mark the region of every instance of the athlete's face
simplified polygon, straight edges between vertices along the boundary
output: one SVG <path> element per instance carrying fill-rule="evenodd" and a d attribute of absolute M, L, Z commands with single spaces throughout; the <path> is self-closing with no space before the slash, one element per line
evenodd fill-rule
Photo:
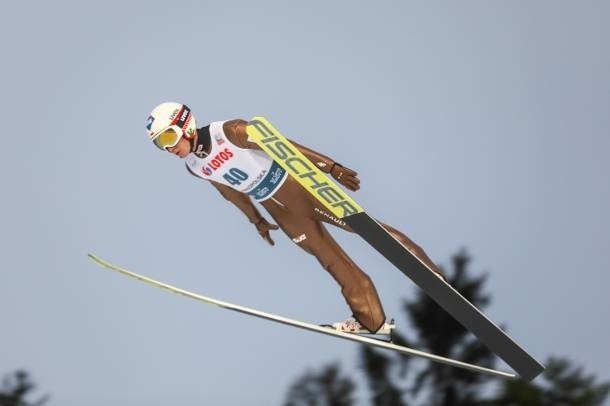
<path fill-rule="evenodd" d="M 184 158 L 191 152 L 191 145 L 189 141 L 185 138 L 183 136 L 175 146 L 165 149 L 169 152 L 183 159 Z"/>

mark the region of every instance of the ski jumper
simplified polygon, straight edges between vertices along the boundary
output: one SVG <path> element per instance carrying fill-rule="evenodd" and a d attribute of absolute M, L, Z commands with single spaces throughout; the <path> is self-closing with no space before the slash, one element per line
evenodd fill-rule
<path fill-rule="evenodd" d="M 379 329 L 385 321 L 385 315 L 377 291 L 370 277 L 354 263 L 327 231 L 323 223 L 331 224 L 347 231 L 353 232 L 346 223 L 330 214 L 324 206 L 303 189 L 298 183 L 254 143 L 247 141 L 246 122 L 240 119 L 224 122 L 213 122 L 208 126 L 198 129 L 197 143 L 186 159 L 186 166 L 191 174 L 210 181 L 226 199 L 234 203 L 254 225 L 263 219 L 250 199 L 258 201 L 266 210 L 293 242 L 315 257 L 341 287 L 341 291 L 354 316 L 364 327 L 373 332 Z M 335 162 L 329 158 L 294 142 L 301 152 L 324 172 L 329 173 Z M 410 251 L 419 255 L 425 255 L 422 250 L 403 234 L 390 226 L 382 225 Z"/>

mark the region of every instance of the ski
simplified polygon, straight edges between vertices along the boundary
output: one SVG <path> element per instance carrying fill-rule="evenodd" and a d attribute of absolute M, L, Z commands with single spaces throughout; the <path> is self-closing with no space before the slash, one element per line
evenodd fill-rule
<path fill-rule="evenodd" d="M 428 267 L 410 252 L 329 178 L 310 161 L 263 117 L 254 117 L 248 124 L 247 131 L 249 140 L 255 143 L 289 173 L 311 194 L 339 219 L 343 220 L 359 235 L 422 289 L 446 311 L 517 372 L 523 380 L 530 381 L 543 371 L 544 367 L 524 350 L 504 332 L 450 285 L 436 276 Z"/>
<path fill-rule="evenodd" d="M 326 327 L 296 320 L 234 304 L 207 297 L 158 281 L 112 264 L 95 255 L 90 253 L 89 258 L 102 267 L 159 288 L 205 303 L 244 314 L 311 331 L 380 348 L 427 359 L 431 361 L 469 370 L 505 378 L 516 378 L 515 374 L 483 367 L 432 354 L 372 338 L 342 332 Z"/>

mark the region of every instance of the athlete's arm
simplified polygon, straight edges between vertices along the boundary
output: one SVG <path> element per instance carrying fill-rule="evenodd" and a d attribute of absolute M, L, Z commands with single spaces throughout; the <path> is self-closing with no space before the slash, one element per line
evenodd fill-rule
<path fill-rule="evenodd" d="M 291 140 L 289 140 L 294 146 L 323 172 L 328 173 L 341 184 L 350 190 L 355 191 L 360 188 L 360 181 L 355 171 L 341 165 L 330 158 L 309 148 L 299 144 Z M 225 122 L 223 129 L 229 140 L 240 148 L 257 149 L 261 149 L 257 144 L 248 140 L 248 136 L 246 131 L 247 121 L 237 119 Z"/>
<path fill-rule="evenodd" d="M 355 191 L 360 188 L 360 181 L 355 171 L 346 167 L 345 167 L 329 158 L 307 147 L 301 145 L 291 140 L 289 140 L 294 146 L 323 172 L 328 173 L 341 184 L 350 190 Z"/>
<path fill-rule="evenodd" d="M 242 211 L 247 217 L 251 223 L 255 225 L 259 233 L 269 244 L 274 245 L 274 240 L 273 242 L 268 231 L 278 229 L 277 225 L 269 223 L 267 221 L 253 204 L 250 198 L 245 194 L 220 183 L 212 181 L 210 181 L 212 184 L 220 193 L 224 198 L 232 203 Z"/>

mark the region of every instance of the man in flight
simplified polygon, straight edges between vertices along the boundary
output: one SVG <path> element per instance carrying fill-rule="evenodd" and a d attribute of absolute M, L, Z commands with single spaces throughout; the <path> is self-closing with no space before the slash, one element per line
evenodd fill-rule
<path fill-rule="evenodd" d="M 315 257 L 337 282 L 352 314 L 347 320 L 331 324 L 333 328 L 339 331 L 361 334 L 389 335 L 394 324 L 388 323 L 376 289 L 371 279 L 355 264 L 326 230 L 324 223 L 353 232 L 345 222 L 335 217 L 256 144 L 248 140 L 247 122 L 239 119 L 213 122 L 198 129 L 194 117 L 187 105 L 171 102 L 159 104 L 151 113 L 147 121 L 147 134 L 157 147 L 185 160 L 186 167 L 192 175 L 210 182 L 222 196 L 240 209 L 260 234 L 270 245 L 275 245 L 269 231 L 281 228 L 294 243 Z M 360 188 L 360 181 L 356 172 L 315 151 L 291 141 L 305 156 L 323 172 L 329 174 L 348 190 L 355 191 Z M 380 223 L 388 232 L 439 276 L 444 279 L 442 272 L 428 257 L 424 251 L 401 232 L 385 224 Z M 277 224 L 269 223 L 254 205 L 252 200 L 260 203 Z"/>

